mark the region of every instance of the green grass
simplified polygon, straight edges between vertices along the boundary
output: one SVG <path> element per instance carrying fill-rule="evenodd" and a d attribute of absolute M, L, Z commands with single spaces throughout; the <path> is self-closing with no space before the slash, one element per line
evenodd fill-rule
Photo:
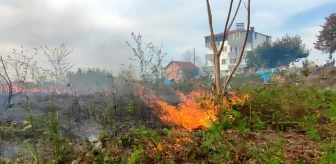
<path fill-rule="evenodd" d="M 79 143 L 82 151 L 74 151 L 75 141 L 68 137 L 60 131 L 61 121 L 53 103 L 47 107 L 49 113 L 44 117 L 33 115 L 30 106 L 22 106 L 26 111 L 26 117 L 25 126 L 19 126 L 15 127 L 7 125 L 0 126 L 0 142 L 5 142 L 9 135 L 16 137 L 29 133 L 28 145 L 32 146 L 33 156 L 22 155 L 12 158 L 13 162 L 18 160 L 29 162 L 69 163 L 73 162 L 86 163 L 197 163 L 201 162 L 208 163 L 303 163 L 307 162 L 328 163 L 333 163 L 336 159 L 336 93 L 328 90 L 321 90 L 315 87 L 305 87 L 288 84 L 278 85 L 273 84 L 269 85 L 245 85 L 234 90 L 239 97 L 246 94 L 250 94 L 250 99 L 244 103 L 231 105 L 232 110 L 228 111 L 225 107 L 220 108 L 219 118 L 210 128 L 201 131 L 189 132 L 180 128 L 150 129 L 143 126 L 129 130 L 127 134 L 110 135 L 109 132 L 113 126 L 104 126 L 105 128 L 95 141 L 87 141 Z M 110 115 L 113 109 L 109 103 L 100 102 L 94 106 L 101 112 L 101 124 L 112 125 L 113 119 Z M 125 109 L 131 115 L 135 117 L 134 112 L 139 104 L 135 101 L 130 101 Z M 38 155 L 40 151 L 53 151 L 52 157 Z M 230 116 L 235 117 L 233 121 Z"/>

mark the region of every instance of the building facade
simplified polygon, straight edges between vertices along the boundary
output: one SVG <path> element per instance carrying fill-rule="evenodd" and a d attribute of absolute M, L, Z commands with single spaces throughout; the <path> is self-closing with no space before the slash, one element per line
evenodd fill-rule
<path fill-rule="evenodd" d="M 244 43 L 245 37 L 247 31 L 244 26 L 244 23 L 236 23 L 236 30 L 230 30 L 226 39 L 224 43 L 222 43 L 223 35 L 223 33 L 214 34 L 215 38 L 215 42 L 218 49 L 221 44 L 224 44 L 223 49 L 221 53 L 220 60 L 220 68 L 222 76 L 227 76 L 233 68 L 241 52 L 244 51 L 244 54 L 242 61 L 239 66 L 237 71 L 240 73 L 247 67 L 245 57 L 248 51 L 251 51 L 258 47 L 262 43 L 271 41 L 271 37 L 262 33 L 256 32 L 254 27 L 251 27 L 249 31 L 246 45 L 244 50 L 242 48 Z M 210 43 L 210 36 L 205 36 L 205 46 L 208 50 L 208 52 L 205 56 L 205 71 L 212 74 L 214 69 L 213 56 L 213 52 L 212 47 Z"/>
<path fill-rule="evenodd" d="M 172 61 L 164 68 L 164 82 L 165 84 L 169 84 L 173 81 L 177 82 L 183 80 L 194 78 L 198 76 L 199 76 L 200 70 L 199 68 L 192 63 L 190 62 Z"/>

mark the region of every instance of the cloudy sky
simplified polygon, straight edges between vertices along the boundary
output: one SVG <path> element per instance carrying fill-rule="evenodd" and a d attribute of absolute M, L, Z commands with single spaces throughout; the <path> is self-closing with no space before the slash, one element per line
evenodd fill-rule
<path fill-rule="evenodd" d="M 133 54 L 124 41 L 132 41 L 130 32 L 141 33 L 145 42 L 153 42 L 158 46 L 163 45 L 163 51 L 167 53 L 166 61 L 181 60 L 181 55 L 186 49 L 195 48 L 197 54 L 202 60 L 207 51 L 204 46 L 204 40 L 203 36 L 208 35 L 209 31 L 205 0 L 0 0 L 0 55 L 10 54 L 14 48 L 18 49 L 22 46 L 33 54 L 33 48 L 45 45 L 51 48 L 59 47 L 63 42 L 68 49 L 72 49 L 73 53 L 69 57 L 76 67 L 97 67 L 106 68 L 115 72 L 122 68 L 122 64 L 130 64 L 129 58 Z M 324 17 L 329 16 L 336 9 L 336 0 L 283 0 L 279 1 L 271 0 L 251 0 L 251 26 L 254 26 L 256 31 L 272 36 L 273 40 L 288 33 L 292 35 L 298 34 L 311 51 L 310 60 L 319 59 L 319 63 L 323 63 L 327 56 L 314 49 L 313 45 L 321 25 L 325 22 Z M 229 0 L 210 0 L 212 7 L 215 32 L 222 32 L 226 18 Z M 246 11 L 243 5 L 237 17 L 235 22 L 246 22 Z M 41 64 L 44 59 L 43 54 L 40 50 L 38 56 L 34 58 Z"/>

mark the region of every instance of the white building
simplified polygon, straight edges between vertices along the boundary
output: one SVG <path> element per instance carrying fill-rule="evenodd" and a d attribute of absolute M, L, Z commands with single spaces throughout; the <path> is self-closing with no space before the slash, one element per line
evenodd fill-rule
<path fill-rule="evenodd" d="M 228 35 L 224 43 L 223 51 L 221 52 L 220 61 L 220 65 L 221 75 L 224 76 L 228 75 L 233 68 L 241 52 L 244 43 L 245 37 L 247 31 L 244 26 L 244 23 L 236 23 L 236 29 L 228 32 Z M 248 51 L 255 49 L 259 45 L 266 41 L 270 41 L 271 37 L 262 33 L 256 32 L 254 27 L 251 27 L 249 31 L 247 42 L 245 47 L 244 54 L 241 64 L 238 68 L 238 72 L 242 72 L 244 67 L 246 69 L 246 64 L 245 57 Z M 209 72 L 213 72 L 214 68 L 213 58 L 213 51 L 210 42 L 210 36 L 205 36 L 205 46 L 208 50 L 208 52 L 205 56 L 205 71 Z M 219 33 L 214 35 L 216 44 L 218 49 L 222 43 L 223 33 Z"/>

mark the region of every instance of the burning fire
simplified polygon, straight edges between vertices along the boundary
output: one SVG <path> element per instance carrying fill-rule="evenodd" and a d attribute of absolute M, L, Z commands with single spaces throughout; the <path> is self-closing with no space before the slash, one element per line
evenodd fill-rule
<path fill-rule="evenodd" d="M 190 94 L 186 95 L 178 91 L 175 93 L 180 97 L 183 102 L 175 106 L 171 105 L 164 101 L 158 99 L 153 91 L 142 86 L 138 86 L 138 92 L 141 99 L 150 107 L 154 109 L 154 113 L 165 123 L 175 126 L 180 126 L 192 132 L 194 129 L 207 127 L 211 126 L 212 122 L 217 119 L 216 114 L 216 110 L 213 108 L 203 109 L 200 104 L 196 102 L 196 98 L 201 95 L 199 92 L 191 92 Z"/>
<path fill-rule="evenodd" d="M 167 155 L 171 155 L 175 150 L 175 152 L 182 149 L 184 144 L 187 143 L 191 143 L 192 141 L 191 137 L 190 139 L 190 134 L 187 132 L 179 130 L 174 130 L 173 133 L 168 135 L 166 139 L 165 139 L 160 142 L 156 143 L 156 145 L 153 144 L 153 142 L 144 140 L 143 143 L 146 145 L 148 145 L 149 150 L 160 151 L 166 154 Z M 181 153 L 180 155 L 182 155 Z"/>
<path fill-rule="evenodd" d="M 207 127 L 211 126 L 212 121 L 216 121 L 216 113 L 214 109 L 202 109 L 198 103 L 196 103 L 196 98 L 201 95 L 200 93 L 196 92 L 192 92 L 188 95 L 186 96 L 182 93 L 178 91 L 175 93 L 181 98 L 182 102 L 176 106 L 172 106 L 161 100 L 156 100 L 156 103 L 162 111 L 162 115 L 158 115 L 163 122 L 175 125 L 177 125 L 181 126 L 190 131 L 197 128 Z"/>
<path fill-rule="evenodd" d="M 243 104 L 250 99 L 250 95 L 248 94 L 243 95 L 242 98 L 238 97 L 236 93 L 234 92 L 230 92 L 230 96 L 229 98 L 225 98 L 223 99 L 223 103 L 224 107 L 225 107 L 229 110 L 231 110 L 232 109 L 230 105 L 233 104 L 231 105 L 239 104 Z"/>
<path fill-rule="evenodd" d="M 204 99 L 199 103 L 195 100 L 199 97 L 203 95 L 199 92 L 192 92 L 185 96 L 182 92 L 176 91 L 176 95 L 178 95 L 182 101 L 182 103 L 180 103 L 176 106 L 171 105 L 164 101 L 158 99 L 153 91 L 142 86 L 137 86 L 139 95 L 142 100 L 150 107 L 154 109 L 154 113 L 165 123 L 170 125 L 183 127 L 189 131 L 193 131 L 200 128 L 205 128 L 210 127 L 213 122 L 217 120 L 217 116 L 219 105 L 214 103 L 214 97 L 209 97 Z M 242 98 L 238 97 L 235 92 L 230 92 L 229 98 L 224 98 L 222 101 L 222 106 L 231 111 L 231 104 L 245 103 L 249 99 L 249 95 L 245 94 Z M 234 120 L 233 116 L 231 120 Z"/>
<path fill-rule="evenodd" d="M 12 86 L 13 94 L 18 93 L 22 91 L 22 93 L 50 93 L 54 92 L 59 95 L 60 94 L 65 93 L 69 93 L 71 92 L 65 89 L 62 91 L 58 89 L 54 88 L 47 89 L 31 88 L 22 88 L 15 85 Z M 4 87 L 0 89 L 0 92 L 5 92 L 5 93 L 9 91 L 9 90 L 8 86 L 4 86 Z"/>

